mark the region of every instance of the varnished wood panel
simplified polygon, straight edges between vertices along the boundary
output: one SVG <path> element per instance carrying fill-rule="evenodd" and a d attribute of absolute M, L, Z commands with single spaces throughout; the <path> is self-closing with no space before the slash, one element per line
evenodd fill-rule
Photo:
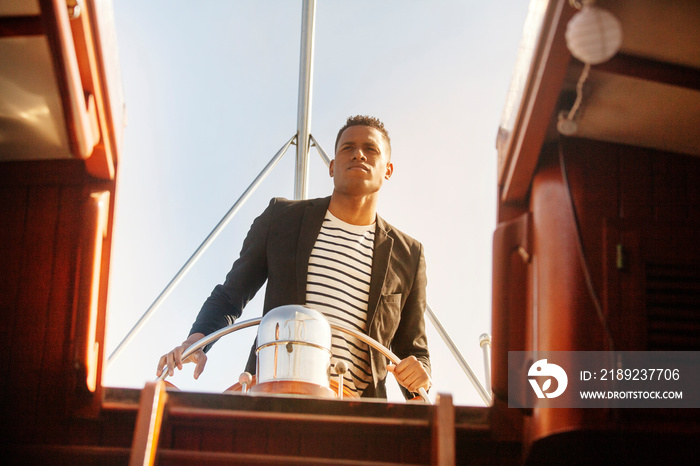
<path fill-rule="evenodd" d="M 619 218 L 631 221 L 651 220 L 654 211 L 653 206 L 652 175 L 651 157 L 648 152 L 640 148 L 630 148 L 626 151 L 619 151 L 619 193 L 620 211 Z M 576 148 L 572 150 L 581 150 Z"/>
<path fill-rule="evenodd" d="M 54 257 L 50 279 L 49 303 L 44 312 L 46 325 L 43 334 L 43 346 L 41 356 L 39 377 L 36 387 L 38 395 L 37 402 L 37 418 L 42 419 L 62 417 L 67 415 L 66 395 L 72 386 L 67 375 L 72 372 L 69 338 L 73 306 L 73 282 L 75 275 L 76 240 L 80 235 L 82 188 L 67 186 L 60 189 L 59 203 L 57 207 L 58 215 L 53 241 Z"/>
<path fill-rule="evenodd" d="M 22 246 L 24 242 L 23 227 L 26 217 L 27 192 L 25 188 L 17 187 L 3 187 L 0 191 L 0 339 L 3 351 L 8 351 L 13 346 L 16 335 L 13 331 L 20 316 L 15 312 L 19 289 L 19 271 L 22 261 Z M 10 400 L 14 390 L 14 385 L 7 382 L 11 368 L 14 364 L 10 357 L 0 357 L 0 369 L 5 383 L 0 383 L 0 400 Z M 0 401 L 0 418 L 5 419 L 11 419 L 10 403 L 6 401 Z M 2 426 L 8 425 L 3 422 Z"/>
<path fill-rule="evenodd" d="M 84 176 L 84 163 L 77 161 L 45 161 L 47 162 L 3 163 L 0 172 L 0 298 L 0 333 L 4 355 L 1 365 L 3 375 L 0 390 L 2 419 L 22 419 L 8 431 L 3 427 L 3 432 L 13 443 L 66 442 L 65 420 L 74 414 L 76 395 L 73 362 L 73 341 L 84 337 L 73 332 L 76 327 L 77 266 L 79 259 L 79 243 L 84 230 L 84 214 L 85 202 L 91 191 L 99 188 L 112 190 L 112 185 Z M 103 313 L 106 299 L 105 293 L 100 304 Z M 105 271 L 109 261 L 102 260 L 102 266 Z"/>
<path fill-rule="evenodd" d="M 355 421 L 348 417 L 345 423 L 334 421 L 331 413 L 326 417 L 298 415 L 293 417 L 274 419 L 269 416 L 242 416 L 238 418 L 219 418 L 208 416 L 194 417 L 184 420 L 171 416 L 165 420 L 165 427 L 160 446 L 167 450 L 213 452 L 230 452 L 248 455 L 267 455 L 304 458 L 331 458 L 347 460 L 361 460 L 384 461 L 396 463 L 429 463 L 431 450 L 429 426 L 397 425 L 391 428 L 383 424 L 369 423 L 361 418 Z"/>
<path fill-rule="evenodd" d="M 595 252 L 601 250 L 603 238 L 601 232 L 606 218 L 617 218 L 620 212 L 619 167 L 619 158 L 616 148 L 608 144 L 591 141 L 586 141 L 585 147 L 579 148 L 582 144 L 578 141 L 564 140 L 558 149 L 562 151 L 557 156 L 561 169 L 562 162 L 570 185 L 576 215 L 579 222 L 584 249 L 589 267 L 593 270 L 602 270 L 602 255 Z M 603 288 L 602 275 L 595 273 L 592 277 L 596 292 L 600 294 Z"/>
<path fill-rule="evenodd" d="M 584 248 L 585 260 L 605 311 L 610 317 L 610 324 L 618 349 L 642 349 L 647 346 L 640 329 L 644 326 L 638 310 L 633 316 L 622 312 L 622 306 L 631 309 L 644 309 L 644 297 L 638 294 L 640 282 L 633 286 L 628 279 L 619 280 L 634 272 L 639 280 L 643 280 L 641 265 L 630 255 L 634 250 L 658 248 L 648 240 L 642 241 L 640 236 L 666 238 L 667 243 L 673 244 L 672 233 L 697 222 L 700 191 L 700 160 L 694 157 L 614 144 L 578 139 L 570 139 L 561 144 Z M 638 236 L 624 236 L 616 229 L 623 224 L 638 226 Z M 628 270 L 616 270 L 618 247 L 627 263 L 622 266 Z M 677 244 L 676 249 L 687 249 Z"/>
<path fill-rule="evenodd" d="M 532 292 L 526 305 L 512 310 L 526 315 L 525 336 L 529 349 L 550 350 L 607 350 L 611 340 L 616 350 L 694 349 L 697 342 L 691 340 L 700 319 L 700 309 L 691 309 L 697 300 L 695 280 L 697 275 L 689 272 L 700 267 L 700 252 L 696 242 L 700 227 L 698 220 L 700 158 L 641 148 L 577 139 L 566 139 L 561 144 L 544 147 L 533 183 L 529 203 L 533 219 L 534 263 L 527 271 Z M 526 422 L 526 442 L 536 442 L 558 431 L 599 428 L 613 421 L 601 410 L 536 410 Z M 649 414 L 647 428 L 654 429 L 654 416 Z M 604 313 L 602 320 L 595 306 L 597 298 Z M 657 295 L 650 286 L 665 287 Z M 534 341 L 527 340 L 529 333 L 538 335 Z M 586 283 L 588 274 L 593 285 L 590 290 Z M 654 304 L 649 299 L 669 301 Z M 673 283 L 674 275 L 684 282 Z M 612 338 L 608 340 L 606 326 Z"/>
<path fill-rule="evenodd" d="M 663 154 L 653 158 L 651 162 L 652 174 L 653 209 L 652 216 L 653 220 L 659 222 L 666 222 L 679 224 L 688 220 L 688 170 L 690 158 Z"/>
<path fill-rule="evenodd" d="M 54 236 L 57 223 L 60 189 L 55 187 L 38 187 L 28 189 L 27 219 L 22 231 L 25 241 L 22 250 L 21 264 L 18 271 L 20 286 L 16 302 L 11 312 L 16 313 L 18 317 L 11 331 L 13 335 L 13 344 L 9 349 L 9 358 L 12 362 L 8 375 L 8 380 L 12 381 L 12 410 L 15 420 L 24 416 L 25 422 L 18 426 L 20 440 L 28 441 L 32 437 L 27 437 L 34 427 L 32 422 L 36 417 L 37 402 L 41 395 L 38 390 L 41 376 L 41 363 L 47 327 L 47 312 L 49 308 L 52 272 L 55 261 L 55 247 Z"/>
<path fill-rule="evenodd" d="M 700 219 L 700 163 L 691 163 L 686 167 L 687 171 L 687 186 L 688 218 L 689 220 Z"/>

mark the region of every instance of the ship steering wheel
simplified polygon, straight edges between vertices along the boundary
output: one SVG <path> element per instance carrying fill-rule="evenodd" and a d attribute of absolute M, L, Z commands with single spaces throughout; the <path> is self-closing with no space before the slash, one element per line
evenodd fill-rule
<path fill-rule="evenodd" d="M 227 326 L 204 337 L 186 349 L 183 353 L 181 357 L 183 361 L 195 352 L 207 345 L 216 341 L 224 336 L 239 330 L 258 325 L 260 324 L 262 318 L 254 318 Z M 348 334 L 367 344 L 381 353 L 389 359 L 394 364 L 399 364 L 401 360 L 390 350 L 376 340 L 369 336 L 360 332 L 335 324 L 329 323 L 330 328 Z M 424 402 L 428 404 L 432 404 L 427 392 L 424 388 L 420 388 L 419 393 Z M 165 380 L 168 374 L 168 367 L 165 366 L 161 375 L 156 380 Z"/>

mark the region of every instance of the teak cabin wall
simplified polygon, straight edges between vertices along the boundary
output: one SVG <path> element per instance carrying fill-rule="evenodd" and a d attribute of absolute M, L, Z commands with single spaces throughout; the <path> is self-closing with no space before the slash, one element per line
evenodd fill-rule
<path fill-rule="evenodd" d="M 2 407 L 0 414 L 3 421 L 3 440 L 12 443 L 59 442 L 65 433 L 60 425 L 70 417 L 95 415 L 101 402 L 101 356 L 104 349 L 104 328 L 114 186 L 113 182 L 94 179 L 87 175 L 84 162 L 79 160 L 53 160 L 36 162 L 7 162 L 0 165 L 0 318 L 2 357 L 0 361 Z M 98 383 L 91 390 L 87 381 L 88 314 L 91 303 L 95 309 L 94 336 L 98 351 L 93 371 Z M 103 207 L 108 225 L 104 231 L 96 232 L 94 193 L 109 193 L 109 205 Z"/>
<path fill-rule="evenodd" d="M 626 351 L 661 350 L 697 350 L 700 346 L 700 251 L 697 240 L 700 223 L 700 158 L 636 147 L 575 138 L 562 138 L 543 147 L 526 202 L 520 206 L 521 216 L 517 218 L 518 206 L 500 206 L 509 219 L 499 225 L 494 236 L 493 386 L 496 397 L 507 401 L 507 352 L 521 350 L 560 351 L 600 351 L 612 349 Z M 559 432 L 612 427 L 611 413 L 604 410 L 535 409 L 529 412 L 522 412 L 526 445 Z M 646 423 L 655 424 L 654 416 L 645 416 Z M 592 285 L 590 290 L 586 285 L 586 268 Z M 660 409 L 655 418 L 667 420 Z M 595 300 L 599 302 L 601 315 L 596 311 Z"/>
<path fill-rule="evenodd" d="M 700 250 L 694 237 L 700 226 L 700 158 L 634 147 L 584 140 L 569 139 L 546 148 L 534 182 L 530 203 L 534 221 L 534 235 L 542 245 L 569 236 L 565 242 L 569 247 L 576 246 L 577 236 L 574 218 L 562 173 L 566 173 L 580 232 L 585 263 L 590 272 L 593 287 L 609 325 L 614 349 L 626 351 L 657 350 L 697 350 L 698 339 L 670 341 L 653 345 L 644 336 L 650 329 L 646 328 L 646 314 L 650 305 L 648 274 L 652 273 L 651 268 L 661 266 L 678 268 L 678 280 L 687 282 L 685 288 L 676 291 L 686 295 L 683 299 L 688 309 L 698 305 L 698 276 L 690 269 L 700 264 Z M 606 350 L 609 344 L 593 308 L 593 296 L 579 281 L 584 278 L 580 252 L 576 248 L 565 255 L 563 250 L 553 251 L 568 258 L 561 268 L 571 269 L 579 278 L 571 289 L 551 283 L 572 307 L 595 318 L 569 316 L 578 326 L 571 335 L 572 349 Z M 549 228 L 537 228 L 538 219 L 556 216 L 558 221 Z M 549 332 L 553 340 L 542 349 L 556 349 L 557 336 Z M 545 209 L 542 202 L 558 202 L 558 209 Z M 559 280 L 566 272 L 557 269 L 551 280 Z M 555 189 L 549 199 L 543 189 Z M 688 325 L 699 322 L 689 314 Z M 547 283 L 547 278 L 540 273 L 538 281 Z M 557 188 L 544 186 L 551 181 Z"/>

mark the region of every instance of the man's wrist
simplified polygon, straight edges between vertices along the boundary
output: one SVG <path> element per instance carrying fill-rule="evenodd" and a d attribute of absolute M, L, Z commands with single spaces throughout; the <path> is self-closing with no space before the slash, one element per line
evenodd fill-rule
<path fill-rule="evenodd" d="M 201 333 L 194 333 L 190 335 L 189 335 L 187 339 L 182 342 L 182 346 L 187 345 L 188 347 L 205 337 L 205 335 Z"/>

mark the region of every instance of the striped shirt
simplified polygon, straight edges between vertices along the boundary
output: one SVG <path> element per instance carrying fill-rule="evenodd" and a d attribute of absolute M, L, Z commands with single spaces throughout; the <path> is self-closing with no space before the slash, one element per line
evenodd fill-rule
<path fill-rule="evenodd" d="M 375 225 L 363 226 L 353 225 L 343 222 L 328 211 L 309 258 L 306 294 L 306 304 L 324 314 L 330 323 L 340 325 L 367 334 L 367 314 L 374 245 Z M 372 379 L 368 345 L 345 333 L 332 331 L 332 364 L 344 359 L 349 369 L 344 376 L 344 385 L 360 396 Z"/>

